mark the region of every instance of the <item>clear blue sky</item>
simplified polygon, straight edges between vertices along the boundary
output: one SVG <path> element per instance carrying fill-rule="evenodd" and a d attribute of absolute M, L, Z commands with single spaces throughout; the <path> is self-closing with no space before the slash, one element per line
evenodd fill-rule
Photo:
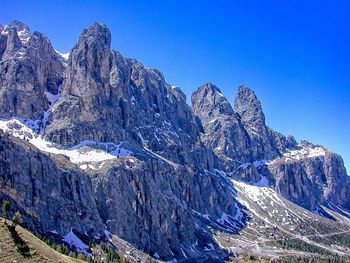
<path fill-rule="evenodd" d="M 82 29 L 95 22 L 106 23 L 112 32 L 112 48 L 121 52 L 124 56 L 136 58 L 147 66 L 158 69 L 163 72 L 168 82 L 180 86 L 188 96 L 199 86 L 210 81 L 219 86 L 224 94 L 232 102 L 238 86 L 244 83 L 254 90 L 262 102 L 269 126 L 285 134 L 293 134 L 298 140 L 303 139 L 322 144 L 343 156 L 350 173 L 350 34 L 350 1 L 277 1 L 258 0 L 224 1 L 90 1 L 10 1 L 1 0 L 1 9 L 0 22 L 7 23 L 15 19 L 21 20 L 28 24 L 32 30 L 41 31 L 50 38 L 55 48 L 61 51 L 69 51 L 77 40 Z"/>

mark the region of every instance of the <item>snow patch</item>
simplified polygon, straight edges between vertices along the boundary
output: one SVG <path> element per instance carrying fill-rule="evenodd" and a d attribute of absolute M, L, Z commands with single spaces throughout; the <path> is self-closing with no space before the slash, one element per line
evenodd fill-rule
<path fill-rule="evenodd" d="M 308 158 L 318 157 L 321 156 L 325 156 L 325 155 L 327 151 L 325 148 L 318 146 L 306 147 L 308 146 L 299 145 L 300 149 L 290 151 L 283 154 L 283 157 L 277 159 L 272 162 L 272 163 L 278 160 L 282 159 L 286 161 L 287 162 L 295 161 L 296 160 L 300 160 Z"/>
<path fill-rule="evenodd" d="M 246 169 L 251 166 L 253 166 L 257 168 L 259 168 L 265 165 L 268 165 L 269 164 L 267 160 L 257 160 L 257 161 L 242 163 L 236 168 L 239 169 Z"/>
<path fill-rule="evenodd" d="M 22 30 L 18 31 L 17 30 L 17 34 L 19 38 L 22 43 L 22 44 L 26 44 L 28 42 L 31 35 L 31 32 L 27 29 L 29 28 L 23 28 Z M 5 25 L 5 26 L 2 32 L 0 33 L 3 35 L 8 35 L 9 31 L 9 25 Z"/>
<path fill-rule="evenodd" d="M 106 237 L 108 240 L 108 241 L 112 242 L 112 233 L 107 230 L 104 230 L 104 233 Z"/>
<path fill-rule="evenodd" d="M 61 85 L 58 90 L 58 93 L 57 94 L 53 94 L 47 91 L 45 91 L 45 94 L 49 102 L 50 106 L 52 106 L 60 99 L 61 95 Z"/>
<path fill-rule="evenodd" d="M 72 247 L 76 249 L 77 252 L 82 253 L 86 255 L 91 255 L 88 251 L 89 247 L 84 243 L 76 236 L 72 230 L 66 235 L 62 237 L 64 238 L 62 240 L 67 243 Z"/>
<path fill-rule="evenodd" d="M 213 244 L 212 243 L 208 243 L 207 246 L 209 247 L 204 247 L 205 251 L 210 251 L 215 250 L 215 248 Z"/>
<path fill-rule="evenodd" d="M 67 61 L 69 57 L 70 53 L 71 52 L 63 53 L 62 53 L 57 50 L 55 50 L 56 53 L 60 55 L 63 59 Z"/>
<path fill-rule="evenodd" d="M 86 140 L 68 149 L 59 149 L 52 143 L 46 140 L 40 135 L 34 132 L 30 126 L 35 126 L 36 123 L 31 123 L 23 124 L 19 119 L 13 119 L 9 120 L 0 120 L 0 129 L 11 134 L 16 137 L 29 142 L 40 150 L 48 153 L 59 154 L 67 156 L 72 163 L 79 165 L 81 169 L 88 169 L 86 168 L 98 169 L 102 166 L 104 161 L 131 156 L 133 152 L 121 147 L 122 141 L 118 144 L 110 143 L 104 143 Z"/>

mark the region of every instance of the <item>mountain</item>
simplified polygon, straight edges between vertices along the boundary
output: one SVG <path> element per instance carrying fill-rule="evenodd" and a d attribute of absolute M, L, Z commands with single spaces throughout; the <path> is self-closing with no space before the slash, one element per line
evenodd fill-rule
<path fill-rule="evenodd" d="M 220 167 L 233 178 L 275 188 L 280 195 L 312 211 L 320 210 L 320 205 L 338 205 L 349 209 L 350 178 L 348 177 L 341 157 L 321 146 L 304 141 L 298 144 L 292 136 L 286 137 L 266 126 L 261 104 L 253 91 L 247 87 L 243 86 L 239 87 L 233 109 L 217 87 L 209 83 L 199 88 L 192 96 L 192 110 L 199 120 L 203 129 L 203 140 L 208 148 L 212 148 L 219 162 L 224 166 Z"/>
<path fill-rule="evenodd" d="M 64 66 L 61 58 L 57 52 L 55 52 L 48 38 L 39 32 L 35 32 L 31 33 L 28 27 L 20 21 L 15 21 L 1 29 L 0 42 L 0 57 L 1 61 L 0 68 L 0 84 L 1 88 L 0 99 L 0 113 L 2 117 L 9 118 L 13 116 L 38 120 L 43 119 L 50 106 L 50 98 L 56 96 L 63 79 Z"/>
<path fill-rule="evenodd" d="M 253 91 L 245 86 L 240 86 L 233 107 L 213 83 L 205 84 L 192 94 L 192 108 L 186 102 L 186 96 L 179 88 L 166 83 L 164 76 L 158 70 L 147 68 L 135 59 L 124 58 L 119 52 L 111 50 L 112 35 L 105 25 L 96 23 L 83 31 L 67 59 L 54 49 L 47 37 L 37 32 L 32 33 L 28 26 L 17 20 L 0 28 L 0 198 L 10 201 L 14 211 L 20 210 L 25 225 L 36 233 L 57 239 L 67 243 L 67 236 L 74 235 L 81 243 L 106 241 L 132 261 L 150 261 L 149 255 L 155 259 L 204 262 L 208 261 L 221 262 L 245 253 L 256 254 L 251 248 L 258 238 L 278 234 L 294 240 L 298 239 L 312 247 L 318 246 L 303 239 L 304 232 L 296 226 L 302 221 L 306 229 L 320 221 L 324 225 L 316 226 L 318 236 L 326 230 L 347 236 L 348 231 L 349 189 L 350 184 L 341 157 L 320 146 L 305 142 L 297 143 L 292 136 L 286 137 L 266 126 L 262 105 Z M 238 250 L 224 244 L 229 239 L 239 243 L 249 232 L 251 225 L 260 226 L 268 221 L 271 226 L 259 228 L 246 249 Z M 346 242 L 321 244 L 330 256 L 341 257 L 348 255 L 346 248 L 331 249 L 331 245 L 346 246 Z M 289 217 L 269 216 L 275 209 L 271 202 L 276 202 L 277 210 L 300 217 L 300 222 Z M 268 258 L 276 258 L 277 248 L 270 247 L 271 253 L 262 254 Z M 295 226 L 293 235 L 284 229 L 284 222 Z M 297 249 L 285 249 L 292 255 L 300 255 Z"/>

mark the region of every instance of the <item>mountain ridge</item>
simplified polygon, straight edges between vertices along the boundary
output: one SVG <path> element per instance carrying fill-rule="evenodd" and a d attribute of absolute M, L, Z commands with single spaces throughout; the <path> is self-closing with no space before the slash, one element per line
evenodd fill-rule
<path fill-rule="evenodd" d="M 315 214 L 336 220 L 330 211 L 350 210 L 350 180 L 347 175 L 341 157 L 317 145 L 305 142 L 298 144 L 293 137 L 287 137 L 267 127 L 261 104 L 254 91 L 245 86 L 239 87 L 233 108 L 215 84 L 207 83 L 192 94 L 192 107 L 186 103 L 186 97 L 180 89 L 167 83 L 162 73 L 144 66 L 136 60 L 125 58 L 118 52 L 111 50 L 111 33 L 105 25 L 96 23 L 84 30 L 66 60 L 52 47 L 48 39 L 40 33 L 32 33 L 27 42 L 20 44 L 16 27 L 26 30 L 23 24 L 16 22 L 1 29 L 0 46 L 0 68 L 1 72 L 0 109 L 1 148 L 0 152 L 1 172 L 1 197 L 9 199 L 21 210 L 29 227 L 40 233 L 54 230 L 63 236 L 73 229 L 92 239 L 109 232 L 154 257 L 166 260 L 225 260 L 229 255 L 215 239 L 214 232 L 220 231 L 234 236 L 245 229 L 252 219 L 247 208 L 239 201 L 233 180 L 258 187 L 268 187 L 279 195 Z M 16 70 L 8 71 L 9 67 L 29 69 L 18 75 Z M 62 221 L 63 215 L 69 215 L 73 220 Z M 33 107 L 37 97 L 42 106 Z M 17 170 L 14 163 L 18 163 L 25 169 Z M 26 95 L 21 97 L 23 87 Z M 44 209 L 45 205 L 53 209 Z"/>

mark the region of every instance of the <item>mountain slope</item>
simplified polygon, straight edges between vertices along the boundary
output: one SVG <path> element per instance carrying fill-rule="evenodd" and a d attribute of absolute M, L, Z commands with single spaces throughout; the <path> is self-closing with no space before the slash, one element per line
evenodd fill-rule
<path fill-rule="evenodd" d="M 337 220 L 330 220 L 321 215 L 317 215 L 283 198 L 272 188 L 255 186 L 242 182 L 232 180 L 233 184 L 237 190 L 237 196 L 239 201 L 246 207 L 246 211 L 252 218 L 245 229 L 237 236 L 228 235 L 224 233 L 217 232 L 215 238 L 221 246 L 228 249 L 234 256 L 249 255 L 278 262 L 279 260 L 288 262 L 293 259 L 299 258 L 298 261 L 302 262 L 312 258 L 318 262 L 326 262 L 337 259 L 343 262 L 348 262 L 350 257 L 350 226 L 349 213 L 346 212 L 342 215 L 323 206 L 324 210 Z"/>
<path fill-rule="evenodd" d="M 16 247 L 13 238 L 11 237 L 11 233 L 6 225 L 4 225 L 4 221 L 2 218 L 0 221 L 0 262 L 13 262 L 14 260 L 19 263 L 33 262 L 42 263 L 40 262 L 51 263 L 81 263 L 85 261 L 83 261 L 66 256 L 60 253 L 53 249 L 36 237 L 31 233 L 20 226 L 16 226 L 16 231 L 21 239 L 28 245 L 29 251 L 24 255 L 19 252 Z M 9 220 L 7 224 L 12 224 Z"/>

